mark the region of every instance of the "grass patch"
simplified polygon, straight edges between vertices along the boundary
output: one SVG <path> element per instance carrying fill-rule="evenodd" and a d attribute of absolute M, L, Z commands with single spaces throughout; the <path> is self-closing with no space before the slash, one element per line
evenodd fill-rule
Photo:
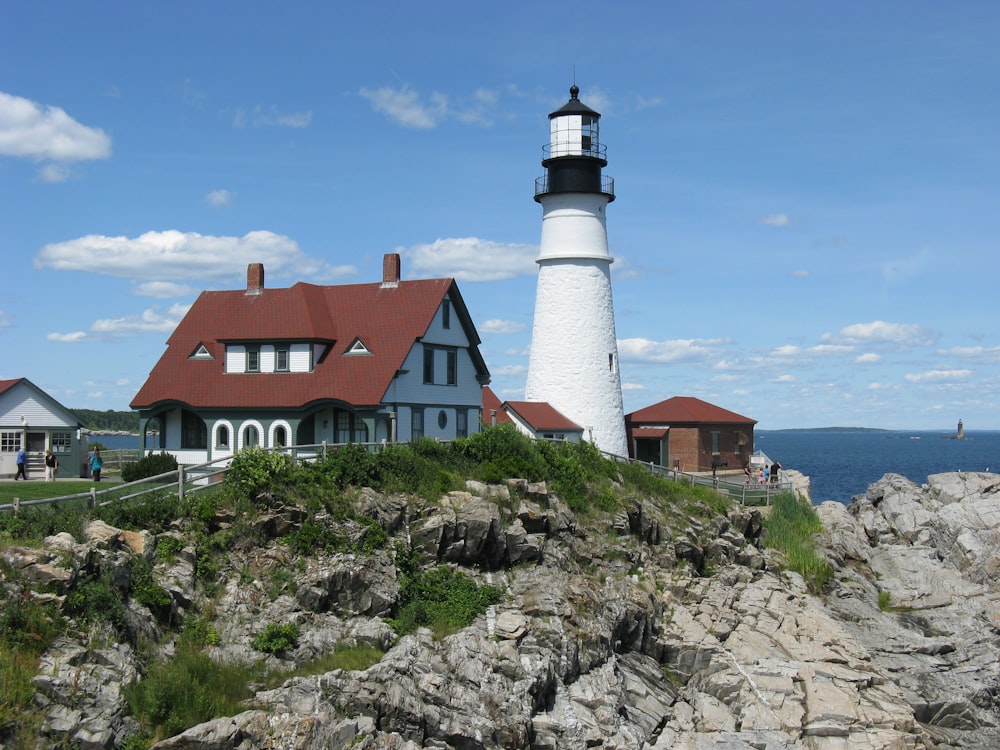
<path fill-rule="evenodd" d="M 891 610 L 891 596 L 890 592 L 884 590 L 879 592 L 878 597 L 878 606 L 881 611 L 886 612 Z"/>
<path fill-rule="evenodd" d="M 766 545 L 783 553 L 789 568 L 801 574 L 812 592 L 819 592 L 832 576 L 832 567 L 817 554 L 812 537 L 823 529 L 822 525 L 811 504 L 799 499 L 790 493 L 782 493 L 774 497 L 771 513 L 765 519 L 764 524 L 767 531 Z"/>

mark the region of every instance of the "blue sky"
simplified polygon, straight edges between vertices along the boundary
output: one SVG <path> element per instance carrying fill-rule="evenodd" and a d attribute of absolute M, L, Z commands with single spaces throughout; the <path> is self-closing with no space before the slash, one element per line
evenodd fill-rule
<path fill-rule="evenodd" d="M 840 425 L 911 429 L 1000 429 L 1000 4 L 993 2 L 482 2 L 123 2 L 4 0 L 0 10 L 0 378 L 27 377 L 69 407 L 124 410 L 163 351 L 168 335 L 201 290 L 243 288 L 248 262 L 264 262 L 267 286 L 378 281 L 385 252 L 401 252 L 404 278 L 455 276 L 477 324 L 496 391 L 504 398 L 523 399 L 541 221 L 533 193 L 551 111 L 565 103 L 575 74 L 582 101 L 598 111 L 617 197 L 607 214 L 626 412 L 678 395 L 696 396 L 758 420 L 759 429 Z"/>

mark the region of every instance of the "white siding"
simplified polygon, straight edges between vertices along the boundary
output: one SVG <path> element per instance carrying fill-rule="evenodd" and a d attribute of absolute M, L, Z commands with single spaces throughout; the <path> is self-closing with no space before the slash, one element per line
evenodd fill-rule
<path fill-rule="evenodd" d="M 267 344 L 260 347 L 260 371 L 263 373 L 273 373 L 275 370 L 275 346 L 273 345 Z"/>
<path fill-rule="evenodd" d="M 239 345 L 230 345 L 226 347 L 225 362 L 225 372 L 230 373 L 240 373 L 245 372 L 246 358 L 246 350 L 245 346 Z"/>
<path fill-rule="evenodd" d="M 310 372 L 310 357 L 311 345 L 307 343 L 296 343 L 291 345 L 289 355 L 291 372 Z"/>

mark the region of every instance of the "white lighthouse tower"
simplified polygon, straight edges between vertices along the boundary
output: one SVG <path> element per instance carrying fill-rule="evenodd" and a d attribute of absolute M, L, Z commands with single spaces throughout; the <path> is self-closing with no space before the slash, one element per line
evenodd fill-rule
<path fill-rule="evenodd" d="M 607 247 L 606 208 L 614 198 L 614 180 L 602 175 L 607 153 L 599 138 L 600 114 L 581 103 L 575 83 L 570 89 L 571 98 L 564 106 L 550 114 L 550 141 L 542 150 L 546 175 L 535 181 L 535 200 L 543 206 L 543 216 L 535 310 L 526 391 L 527 401 L 545 401 L 585 429 L 584 436 L 602 450 L 627 456 L 627 448 L 610 273 L 612 258 Z"/>

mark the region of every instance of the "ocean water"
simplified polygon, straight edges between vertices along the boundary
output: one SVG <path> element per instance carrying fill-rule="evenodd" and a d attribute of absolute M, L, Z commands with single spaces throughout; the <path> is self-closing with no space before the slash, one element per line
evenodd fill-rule
<path fill-rule="evenodd" d="M 755 448 L 787 468 L 798 470 L 811 478 L 812 498 L 815 503 L 832 500 L 848 503 L 853 496 L 865 493 L 869 485 L 877 481 L 886 473 L 900 474 L 920 485 L 932 474 L 955 471 L 992 471 L 1000 474 L 1000 431 L 982 431 L 966 430 L 964 440 L 956 440 L 954 432 L 845 430 L 788 430 L 755 432 Z"/>

